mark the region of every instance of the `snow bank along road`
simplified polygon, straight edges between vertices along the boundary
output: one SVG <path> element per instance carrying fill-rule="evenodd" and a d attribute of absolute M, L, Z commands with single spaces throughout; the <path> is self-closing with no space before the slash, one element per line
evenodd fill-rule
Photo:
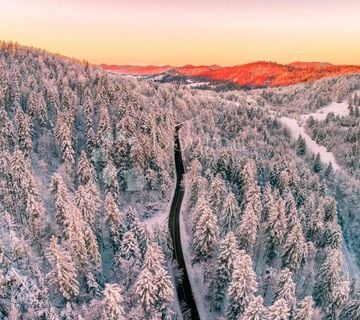
<path fill-rule="evenodd" d="M 180 212 L 182 201 L 184 197 L 184 190 L 182 186 L 183 176 L 185 172 L 182 156 L 179 138 L 179 131 L 182 125 L 177 125 L 175 129 L 174 147 L 174 151 L 176 171 L 176 187 L 169 215 L 168 224 L 173 244 L 173 256 L 178 263 L 179 268 L 183 271 L 183 275 L 181 283 L 177 284 L 177 293 L 180 306 L 183 306 L 190 311 L 192 320 L 200 319 L 196 304 L 194 298 L 186 267 L 181 243 L 180 224 Z"/>

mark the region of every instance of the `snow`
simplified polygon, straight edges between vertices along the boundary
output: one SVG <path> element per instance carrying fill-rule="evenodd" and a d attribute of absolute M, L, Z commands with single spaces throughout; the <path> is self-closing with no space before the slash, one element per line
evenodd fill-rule
<path fill-rule="evenodd" d="M 195 82 L 191 83 L 188 83 L 187 86 L 193 88 L 195 88 L 201 86 L 210 85 L 210 82 Z"/>
<path fill-rule="evenodd" d="M 328 105 L 324 107 L 317 110 L 316 112 L 303 115 L 301 115 L 301 120 L 305 121 L 312 116 L 315 119 L 321 121 L 325 120 L 327 115 L 330 113 L 334 113 L 335 116 L 347 116 L 349 113 L 348 107 L 348 103 L 346 102 L 336 103 L 338 102 L 333 102 Z"/>
<path fill-rule="evenodd" d="M 322 163 L 328 164 L 331 162 L 335 171 L 339 169 L 339 165 L 338 165 L 332 152 L 327 151 L 326 147 L 320 145 L 315 141 L 305 132 L 305 128 L 300 126 L 297 120 L 295 119 L 283 116 L 279 120 L 290 129 L 292 135 L 296 139 L 301 135 L 305 139 L 307 148 L 316 154 L 319 153 Z"/>

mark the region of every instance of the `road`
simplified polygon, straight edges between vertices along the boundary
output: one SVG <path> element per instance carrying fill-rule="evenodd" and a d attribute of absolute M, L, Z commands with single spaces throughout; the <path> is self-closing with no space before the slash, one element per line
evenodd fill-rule
<path fill-rule="evenodd" d="M 182 158 L 181 148 L 179 138 L 179 132 L 181 125 L 175 127 L 174 148 L 174 152 L 176 172 L 176 186 L 168 220 L 168 224 L 173 244 L 173 257 L 177 262 L 180 270 L 182 270 L 183 275 L 181 283 L 178 284 L 176 288 L 180 306 L 184 306 L 190 311 L 191 319 L 195 320 L 200 318 L 194 298 L 186 267 L 181 243 L 180 218 L 180 213 L 182 201 L 184 197 L 184 189 L 182 185 L 183 177 L 185 170 Z"/>

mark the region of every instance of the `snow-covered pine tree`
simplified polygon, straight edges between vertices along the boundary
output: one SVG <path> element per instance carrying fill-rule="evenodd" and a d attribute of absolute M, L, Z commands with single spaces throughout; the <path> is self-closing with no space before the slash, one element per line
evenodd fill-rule
<path fill-rule="evenodd" d="M 253 160 L 249 160 L 244 166 L 240 174 L 241 179 L 240 184 L 241 208 L 244 210 L 247 205 L 251 204 L 255 213 L 260 220 L 262 207 L 260 197 L 260 190 L 257 181 L 256 170 L 257 170 L 255 162 Z"/>
<path fill-rule="evenodd" d="M 348 302 L 349 298 L 350 289 L 349 282 L 348 280 L 343 280 L 336 286 L 335 286 L 334 290 L 332 293 L 332 301 L 331 303 L 326 309 L 327 314 L 326 317 L 327 320 L 338 320 L 339 311 L 341 310 L 344 305 Z"/>
<path fill-rule="evenodd" d="M 98 207 L 96 201 L 92 196 L 89 189 L 81 185 L 80 185 L 76 193 L 73 203 L 77 206 L 80 211 L 82 215 L 82 217 L 86 222 L 92 226 L 94 226 L 96 216 L 98 209 Z"/>
<path fill-rule="evenodd" d="M 313 300 L 311 296 L 307 296 L 301 300 L 298 304 L 294 314 L 294 320 L 312 320 L 313 312 L 313 304 L 314 304 Z"/>
<path fill-rule="evenodd" d="M 360 301 L 359 299 L 355 299 L 350 301 L 341 309 L 341 310 L 339 314 L 339 320 L 350 320 L 348 319 L 355 320 L 360 320 Z"/>
<path fill-rule="evenodd" d="M 120 246 L 123 236 L 127 229 L 124 215 L 120 211 L 111 192 L 106 193 L 104 209 L 107 224 L 108 224 L 110 239 L 116 251 Z"/>
<path fill-rule="evenodd" d="M 218 173 L 213 179 L 210 186 L 209 201 L 212 209 L 214 213 L 217 217 L 220 217 L 221 213 L 222 212 L 226 194 L 226 186 L 224 181 Z"/>
<path fill-rule="evenodd" d="M 291 272 L 296 273 L 298 272 L 302 264 L 305 260 L 306 254 L 307 249 L 301 225 L 298 219 L 296 219 L 290 232 L 287 236 L 284 245 L 284 249 L 282 253 L 282 265 L 284 268 L 288 268 Z"/>
<path fill-rule="evenodd" d="M 284 202 L 280 197 L 276 202 L 274 208 L 269 211 L 269 215 L 266 224 L 266 229 L 265 231 L 268 239 L 268 243 L 266 253 L 267 262 L 271 262 L 276 256 L 276 249 L 283 241 L 286 231 L 286 225 L 285 206 Z"/>
<path fill-rule="evenodd" d="M 313 169 L 315 173 L 320 173 L 318 172 L 322 171 L 323 167 L 321 160 L 320 153 L 317 153 L 313 161 Z"/>
<path fill-rule="evenodd" d="M 98 161 L 101 163 L 107 163 L 113 142 L 113 135 L 110 120 L 108 108 L 103 102 L 100 107 L 100 115 L 99 126 L 96 139 L 98 148 L 99 148 Z"/>
<path fill-rule="evenodd" d="M 259 216 L 255 213 L 253 205 L 249 203 L 245 206 L 243 216 L 242 214 L 240 225 L 238 229 L 238 238 L 239 248 L 244 250 L 250 254 L 251 254 L 257 235 L 259 220 Z"/>
<path fill-rule="evenodd" d="M 266 221 L 268 218 L 270 211 L 273 210 L 275 202 L 273 197 L 272 192 L 271 186 L 270 184 L 266 184 L 264 191 L 262 195 L 262 220 Z"/>
<path fill-rule="evenodd" d="M 226 318 L 229 320 L 235 320 L 239 318 L 243 314 L 245 310 L 249 305 L 251 301 L 255 298 L 255 294 L 257 290 L 257 286 L 256 275 L 253 269 L 251 257 L 248 254 L 241 250 L 234 264 L 234 269 L 232 274 L 232 278 L 228 290 L 228 303 L 226 313 Z"/>
<path fill-rule="evenodd" d="M 291 310 L 296 300 L 295 288 L 295 284 L 293 280 L 293 276 L 291 271 L 286 268 L 281 271 L 278 279 L 274 297 L 274 300 L 278 300 L 283 299 L 287 302 L 289 308 L 289 312 Z"/>
<path fill-rule="evenodd" d="M 263 304 L 263 298 L 260 296 L 258 296 L 253 299 L 245 309 L 243 316 L 239 319 L 244 320 L 262 320 L 263 318 L 264 307 Z"/>
<path fill-rule="evenodd" d="M 279 299 L 274 302 L 274 304 L 267 308 L 264 314 L 264 320 L 289 320 L 290 318 L 289 310 L 287 302 L 283 299 Z"/>
<path fill-rule="evenodd" d="M 83 150 L 81 153 L 77 167 L 77 174 L 78 180 L 80 185 L 85 185 L 90 181 L 94 181 L 96 176 L 96 174 L 92 164 L 91 163 L 87 158 L 85 151 Z"/>
<path fill-rule="evenodd" d="M 119 258 L 124 259 L 130 262 L 130 265 L 140 265 L 142 259 L 141 254 L 138 243 L 135 238 L 132 231 L 131 230 L 124 233 L 122 242 L 116 257 L 115 258 L 118 262 L 115 264 L 119 265 Z"/>
<path fill-rule="evenodd" d="M 124 307 L 123 308 L 124 300 L 122 295 L 123 293 L 121 287 L 117 284 L 111 284 L 107 283 L 103 292 L 104 296 L 102 300 L 103 310 L 103 316 L 102 314 L 104 320 L 125 320 L 125 316 L 126 318 Z"/>
<path fill-rule="evenodd" d="M 306 151 L 306 142 L 304 138 L 300 135 L 299 136 L 297 142 L 297 154 L 300 155 L 305 155 Z"/>
<path fill-rule="evenodd" d="M 314 288 L 314 297 L 316 304 L 325 308 L 331 305 L 333 301 L 333 292 L 335 291 L 335 287 L 339 285 L 341 281 L 341 274 L 340 276 L 341 268 L 341 262 L 340 253 L 338 249 L 328 249 L 325 258 L 320 267 L 317 274 L 316 281 Z"/>
<path fill-rule="evenodd" d="M 329 222 L 325 223 L 322 239 L 322 247 L 336 249 L 341 249 L 342 237 L 341 229 L 338 223 L 336 221 L 334 222 Z"/>
<path fill-rule="evenodd" d="M 335 199 L 331 197 L 327 197 L 325 198 L 324 207 L 324 221 L 326 222 L 330 222 L 337 221 L 337 211 Z"/>
<path fill-rule="evenodd" d="M 119 184 L 118 177 L 118 173 L 116 168 L 112 161 L 110 160 L 111 159 L 107 160 L 105 168 L 103 169 L 102 176 L 106 191 L 109 192 L 113 193 L 114 196 L 117 196 L 120 189 Z"/>
<path fill-rule="evenodd" d="M 143 268 L 138 277 L 134 285 L 134 292 L 146 315 L 147 319 L 152 319 L 156 315 L 160 315 L 160 318 L 164 318 L 171 313 L 170 307 L 173 301 L 174 295 L 174 289 L 170 278 L 168 275 L 164 265 L 165 261 L 164 256 L 159 246 L 152 243 L 149 247 L 144 260 Z"/>
<path fill-rule="evenodd" d="M 49 247 L 46 256 L 52 267 L 52 269 L 46 276 L 52 284 L 56 284 L 59 288 L 60 292 L 66 300 L 70 300 L 72 296 L 77 296 L 79 293 L 79 284 L 77 280 L 77 275 L 75 265 L 72 258 L 70 254 L 66 251 L 58 244 L 55 235 L 51 239 Z"/>
<path fill-rule="evenodd" d="M 72 129 L 70 125 L 72 123 L 71 116 L 69 120 L 69 114 L 60 113 L 57 117 L 55 129 L 55 136 L 57 140 L 61 154 L 63 162 L 73 164 L 75 160 L 75 152 L 73 148 L 72 141 Z"/>
<path fill-rule="evenodd" d="M 32 148 L 31 137 L 31 128 L 30 123 L 28 118 L 21 109 L 22 108 L 16 108 L 16 110 L 14 118 L 14 128 L 15 126 L 14 134 L 15 140 L 19 148 L 23 153 L 25 157 L 29 156 Z"/>
<path fill-rule="evenodd" d="M 221 222 L 221 228 L 222 234 L 225 234 L 233 230 L 240 220 L 240 216 L 241 214 L 240 209 L 234 194 L 230 191 L 226 197 L 220 220 Z"/>
<path fill-rule="evenodd" d="M 238 251 L 237 244 L 235 236 L 233 232 L 230 232 L 225 235 L 224 239 L 220 241 L 219 248 L 219 252 L 216 258 L 214 275 L 212 277 L 210 282 L 208 295 L 215 310 L 221 310 L 226 294 L 227 288 L 231 280 L 233 270 L 235 261 L 237 257 Z"/>
<path fill-rule="evenodd" d="M 208 261 L 213 255 L 215 250 L 218 243 L 219 233 L 216 217 L 211 208 L 206 205 L 197 213 L 198 205 L 195 209 L 198 218 L 194 221 L 193 228 L 192 255 L 192 264 Z"/>

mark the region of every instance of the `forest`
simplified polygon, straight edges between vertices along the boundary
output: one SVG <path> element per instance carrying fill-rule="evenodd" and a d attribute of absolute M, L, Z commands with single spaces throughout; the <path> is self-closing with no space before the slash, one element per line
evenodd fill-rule
<path fill-rule="evenodd" d="M 257 320 L 335 320 L 360 319 L 360 288 L 357 280 L 360 255 L 359 200 L 359 98 L 351 93 L 360 88 L 360 77 L 356 75 L 327 79 L 312 83 L 280 88 L 253 90 L 251 103 L 245 91 L 219 92 L 195 89 L 177 83 L 164 83 L 114 74 L 91 64 L 12 43 L 0 42 L 0 319 L 96 320 L 185 319 L 187 314 L 179 303 L 176 289 L 182 274 L 173 258 L 171 241 L 166 220 L 175 184 L 174 139 L 175 126 L 181 123 L 180 137 L 186 171 L 184 184 L 185 196 L 182 210 L 184 250 L 190 278 L 202 319 Z M 303 141 L 292 139 L 289 131 L 269 108 L 289 114 L 314 110 L 332 101 L 349 100 L 349 116 L 343 118 L 328 116 L 325 122 L 309 119 L 306 130 L 316 141 L 332 150 L 353 180 L 320 161 L 319 157 L 309 151 Z"/>

